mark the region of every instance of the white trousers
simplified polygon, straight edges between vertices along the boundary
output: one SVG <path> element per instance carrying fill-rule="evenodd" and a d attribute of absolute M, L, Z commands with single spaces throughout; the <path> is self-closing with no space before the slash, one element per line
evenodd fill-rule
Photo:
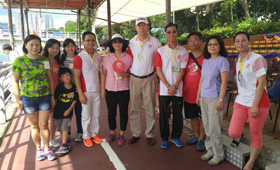
<path fill-rule="evenodd" d="M 101 100 L 100 91 L 95 91 L 97 92 L 86 92 L 84 93 L 87 99 L 87 104 L 82 104 L 82 119 L 81 117 L 83 132 L 83 137 L 84 139 L 89 138 L 96 136 L 99 130 L 99 122 L 100 108 Z"/>

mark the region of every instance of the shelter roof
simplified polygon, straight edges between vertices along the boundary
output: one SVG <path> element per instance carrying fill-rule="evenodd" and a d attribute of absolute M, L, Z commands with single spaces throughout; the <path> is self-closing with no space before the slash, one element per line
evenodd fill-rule
<path fill-rule="evenodd" d="M 166 0 L 111 0 L 111 5 L 110 3 L 111 9 L 111 21 L 113 22 L 120 23 L 137 19 L 139 17 L 147 17 L 165 13 L 166 11 Z M 223 0 L 171 0 L 171 11 L 176 11 L 193 7 L 201 6 L 203 5 L 210 4 L 215 2 L 222 1 Z M 96 19 L 94 24 L 96 27 L 103 26 L 107 25 L 107 4 L 105 1 L 97 10 L 97 14 Z M 104 20 L 99 20 L 98 18 L 102 18 Z"/>

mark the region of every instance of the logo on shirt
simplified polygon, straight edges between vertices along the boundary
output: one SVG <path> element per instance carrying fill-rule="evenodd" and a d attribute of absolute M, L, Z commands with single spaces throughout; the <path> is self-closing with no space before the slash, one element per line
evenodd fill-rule
<path fill-rule="evenodd" d="M 149 45 L 149 48 L 152 48 L 152 45 Z"/>
<path fill-rule="evenodd" d="M 191 73 L 192 71 L 193 73 L 197 71 L 198 69 L 198 65 L 197 67 L 196 63 L 191 63 L 188 67 Z"/>
<path fill-rule="evenodd" d="M 181 55 L 180 56 L 179 54 L 178 59 L 181 59 Z"/>
<path fill-rule="evenodd" d="M 75 92 L 70 92 L 72 93 L 65 94 L 61 94 L 58 98 L 61 102 L 67 103 L 73 101 L 74 93 Z"/>
<path fill-rule="evenodd" d="M 246 68 L 249 68 L 250 66 L 250 64 L 247 64 Z"/>

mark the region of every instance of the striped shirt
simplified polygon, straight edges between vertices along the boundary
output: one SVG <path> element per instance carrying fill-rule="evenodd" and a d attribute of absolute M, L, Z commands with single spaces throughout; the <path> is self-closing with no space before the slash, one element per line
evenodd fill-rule
<path fill-rule="evenodd" d="M 73 64 L 74 58 L 72 58 L 66 57 L 66 59 L 63 64 L 65 64 L 60 66 L 63 68 L 69 68 L 70 69 L 72 73 L 71 81 L 74 85 L 75 84 L 74 77 L 74 73 Z"/>

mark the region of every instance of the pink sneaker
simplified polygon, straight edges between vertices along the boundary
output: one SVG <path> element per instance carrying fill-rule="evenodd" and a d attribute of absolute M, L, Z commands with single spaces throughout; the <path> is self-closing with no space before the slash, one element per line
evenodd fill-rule
<path fill-rule="evenodd" d="M 37 154 L 36 159 L 39 161 L 45 160 L 45 154 L 42 148 L 40 147 L 38 148 L 37 149 Z"/>
<path fill-rule="evenodd" d="M 52 161 L 56 159 L 56 157 L 52 150 L 49 148 L 48 149 L 47 153 L 45 153 L 45 157 L 49 159 L 48 160 Z"/>
<path fill-rule="evenodd" d="M 118 142 L 118 144 L 119 146 L 124 145 L 125 141 L 124 136 L 123 135 L 119 135 Z"/>
<path fill-rule="evenodd" d="M 107 143 L 111 143 L 114 139 L 116 135 L 111 134 L 107 137 L 106 141 Z"/>

